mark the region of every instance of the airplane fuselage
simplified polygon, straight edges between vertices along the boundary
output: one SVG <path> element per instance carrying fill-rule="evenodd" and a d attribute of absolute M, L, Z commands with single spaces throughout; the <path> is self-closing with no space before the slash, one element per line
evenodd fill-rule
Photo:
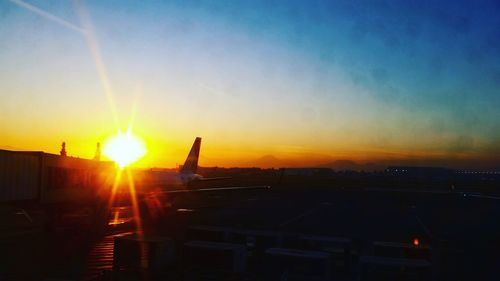
<path fill-rule="evenodd" d="M 172 172 L 164 171 L 156 171 L 152 173 L 152 178 L 150 184 L 161 187 L 165 188 L 166 187 L 185 187 L 194 182 L 198 180 L 202 180 L 203 178 L 201 175 L 193 173 Z"/>
<path fill-rule="evenodd" d="M 201 142 L 201 138 L 197 137 L 194 142 L 183 166 L 178 171 L 164 170 L 154 170 L 144 171 L 138 178 L 138 182 L 144 193 L 151 192 L 177 193 L 188 192 L 201 192 L 223 190 L 256 189 L 269 189 L 269 186 L 232 187 L 202 188 L 194 188 L 189 185 L 197 181 L 211 181 L 228 179 L 228 177 L 215 177 L 205 178 L 197 173 L 199 154 Z"/>

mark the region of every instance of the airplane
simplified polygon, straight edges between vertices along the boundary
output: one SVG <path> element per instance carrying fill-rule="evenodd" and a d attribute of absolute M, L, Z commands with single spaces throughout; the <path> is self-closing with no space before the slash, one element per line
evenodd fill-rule
<path fill-rule="evenodd" d="M 264 186 L 246 186 L 224 187 L 198 188 L 200 189 L 192 188 L 193 184 L 197 182 L 212 181 L 230 179 L 230 177 L 217 177 L 207 178 L 197 173 L 199 156 L 201 144 L 201 138 L 197 136 L 184 163 L 178 172 L 171 171 L 153 170 L 148 171 L 145 181 L 147 182 L 144 186 L 153 187 L 159 189 L 161 193 L 173 193 L 196 192 L 203 192 L 214 191 L 231 190 L 254 189 L 270 189 L 271 187 L 266 185 Z"/>

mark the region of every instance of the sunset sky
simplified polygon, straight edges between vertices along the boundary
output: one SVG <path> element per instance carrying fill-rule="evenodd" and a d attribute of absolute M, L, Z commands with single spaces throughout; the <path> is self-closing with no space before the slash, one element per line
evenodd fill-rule
<path fill-rule="evenodd" d="M 305 166 L 331 162 L 337 159 L 350 159 L 361 162 L 412 161 L 424 164 L 462 165 L 500 167 L 500 6 L 497 1 L 143 1 L 16 1 L 0 1 L 0 149 L 37 150 L 59 153 L 61 141 L 66 141 L 69 155 L 87 158 L 93 157 L 96 142 L 102 142 L 133 121 L 133 133 L 145 141 L 148 152 L 139 164 L 143 166 L 170 167 L 183 162 L 195 137 L 203 137 L 200 164 L 206 166 L 273 166 L 268 161 L 281 160 L 280 165 Z"/>

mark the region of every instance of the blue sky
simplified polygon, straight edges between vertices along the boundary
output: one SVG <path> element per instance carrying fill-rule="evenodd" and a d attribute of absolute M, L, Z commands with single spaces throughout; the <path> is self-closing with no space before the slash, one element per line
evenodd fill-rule
<path fill-rule="evenodd" d="M 106 67 L 121 126 L 126 126 L 131 109 L 136 104 L 137 114 L 135 127 L 163 157 L 154 158 L 151 163 L 171 165 L 180 157 L 183 148 L 195 135 L 203 135 L 209 142 L 205 161 L 209 164 L 222 161 L 236 165 L 239 158 L 253 159 L 268 154 L 285 159 L 302 159 L 311 163 L 348 157 L 362 161 L 391 157 L 402 158 L 489 159 L 499 152 L 500 134 L 500 6 L 494 1 L 172 1 L 86 1 L 84 5 L 88 11 L 103 62 Z M 69 136 L 80 154 L 86 155 L 86 143 L 106 138 L 113 129 L 113 119 L 96 69 L 95 58 L 81 33 L 37 14 L 9 1 L 1 1 L 0 6 L 0 107 L 4 145 L 31 149 L 56 150 L 60 139 Z M 29 1 L 26 2 L 76 26 L 85 28 L 72 1 Z M 36 137 L 40 142 L 25 141 Z"/>

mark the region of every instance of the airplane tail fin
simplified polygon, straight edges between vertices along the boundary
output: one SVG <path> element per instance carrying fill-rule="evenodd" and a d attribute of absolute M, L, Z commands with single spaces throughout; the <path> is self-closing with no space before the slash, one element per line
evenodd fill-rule
<path fill-rule="evenodd" d="M 194 142 L 189 154 L 185 162 L 180 171 L 182 173 L 196 173 L 198 165 L 199 154 L 200 150 L 201 142 L 201 138 L 197 137 Z"/>

